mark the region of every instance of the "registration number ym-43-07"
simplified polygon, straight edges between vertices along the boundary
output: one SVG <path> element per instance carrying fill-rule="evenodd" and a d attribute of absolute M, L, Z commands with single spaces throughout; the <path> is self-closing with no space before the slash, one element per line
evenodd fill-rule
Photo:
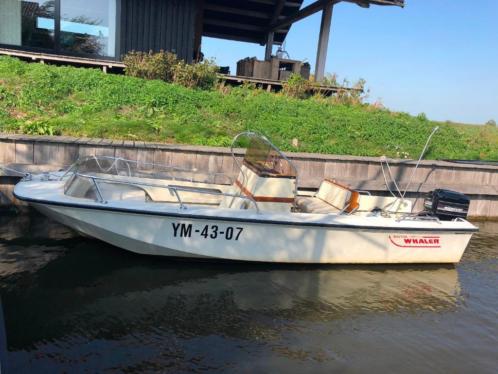
<path fill-rule="evenodd" d="M 197 235 L 205 239 L 217 239 L 219 238 L 227 240 L 233 240 L 238 241 L 243 231 L 243 227 L 233 227 L 229 226 L 221 228 L 217 225 L 206 225 L 195 228 L 193 224 L 173 223 L 172 222 L 173 234 L 174 237 L 186 238 L 190 238 Z"/>

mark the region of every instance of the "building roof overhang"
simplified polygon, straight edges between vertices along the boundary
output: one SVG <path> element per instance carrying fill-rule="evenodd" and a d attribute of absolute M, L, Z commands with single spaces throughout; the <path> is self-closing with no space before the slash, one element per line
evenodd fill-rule
<path fill-rule="evenodd" d="M 397 6 L 404 7 L 404 0 L 319 0 L 301 9 L 303 0 L 200 0 L 203 5 L 204 10 L 202 22 L 202 32 L 204 36 L 262 44 L 266 43 L 269 32 L 274 31 L 274 44 L 282 44 L 286 37 L 293 23 L 298 21 L 320 10 L 329 3 L 337 3 L 343 1 L 357 4 L 362 7 L 368 7 L 372 5 Z"/>

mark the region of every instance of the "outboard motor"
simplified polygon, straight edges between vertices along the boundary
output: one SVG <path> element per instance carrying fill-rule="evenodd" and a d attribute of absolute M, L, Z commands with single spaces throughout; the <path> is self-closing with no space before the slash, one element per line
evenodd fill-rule
<path fill-rule="evenodd" d="M 469 197 L 461 193 L 449 190 L 441 189 L 436 189 L 428 194 L 424 202 L 425 211 L 443 220 L 452 220 L 456 218 L 467 218 L 470 202 Z"/>

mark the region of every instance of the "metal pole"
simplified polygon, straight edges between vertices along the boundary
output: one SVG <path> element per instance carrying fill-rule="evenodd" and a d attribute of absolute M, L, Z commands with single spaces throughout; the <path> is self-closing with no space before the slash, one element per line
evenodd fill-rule
<path fill-rule="evenodd" d="M 325 67 L 329 40 L 331 25 L 333 10 L 334 3 L 329 3 L 324 7 L 322 15 L 320 31 L 317 53 L 315 72 L 315 81 L 319 82 L 323 80 L 325 75 Z"/>

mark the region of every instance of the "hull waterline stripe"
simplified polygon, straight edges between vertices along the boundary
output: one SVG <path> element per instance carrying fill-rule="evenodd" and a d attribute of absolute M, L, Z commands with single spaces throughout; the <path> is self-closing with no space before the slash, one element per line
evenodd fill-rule
<path fill-rule="evenodd" d="M 371 230 L 371 231 L 410 232 L 443 232 L 466 233 L 471 233 L 478 232 L 478 228 L 422 228 L 378 226 L 365 226 L 342 224 L 332 224 L 313 222 L 279 221 L 271 220 L 248 219 L 222 216 L 211 216 L 190 214 L 163 212 L 158 212 L 138 210 L 105 206 L 97 206 L 47 201 L 28 198 L 19 196 L 14 191 L 13 195 L 19 200 L 37 204 L 75 208 L 89 210 L 102 210 L 104 211 L 146 215 L 190 219 L 217 221 L 222 221 L 248 223 L 265 224 L 304 227 L 318 227 L 340 229 Z"/>

